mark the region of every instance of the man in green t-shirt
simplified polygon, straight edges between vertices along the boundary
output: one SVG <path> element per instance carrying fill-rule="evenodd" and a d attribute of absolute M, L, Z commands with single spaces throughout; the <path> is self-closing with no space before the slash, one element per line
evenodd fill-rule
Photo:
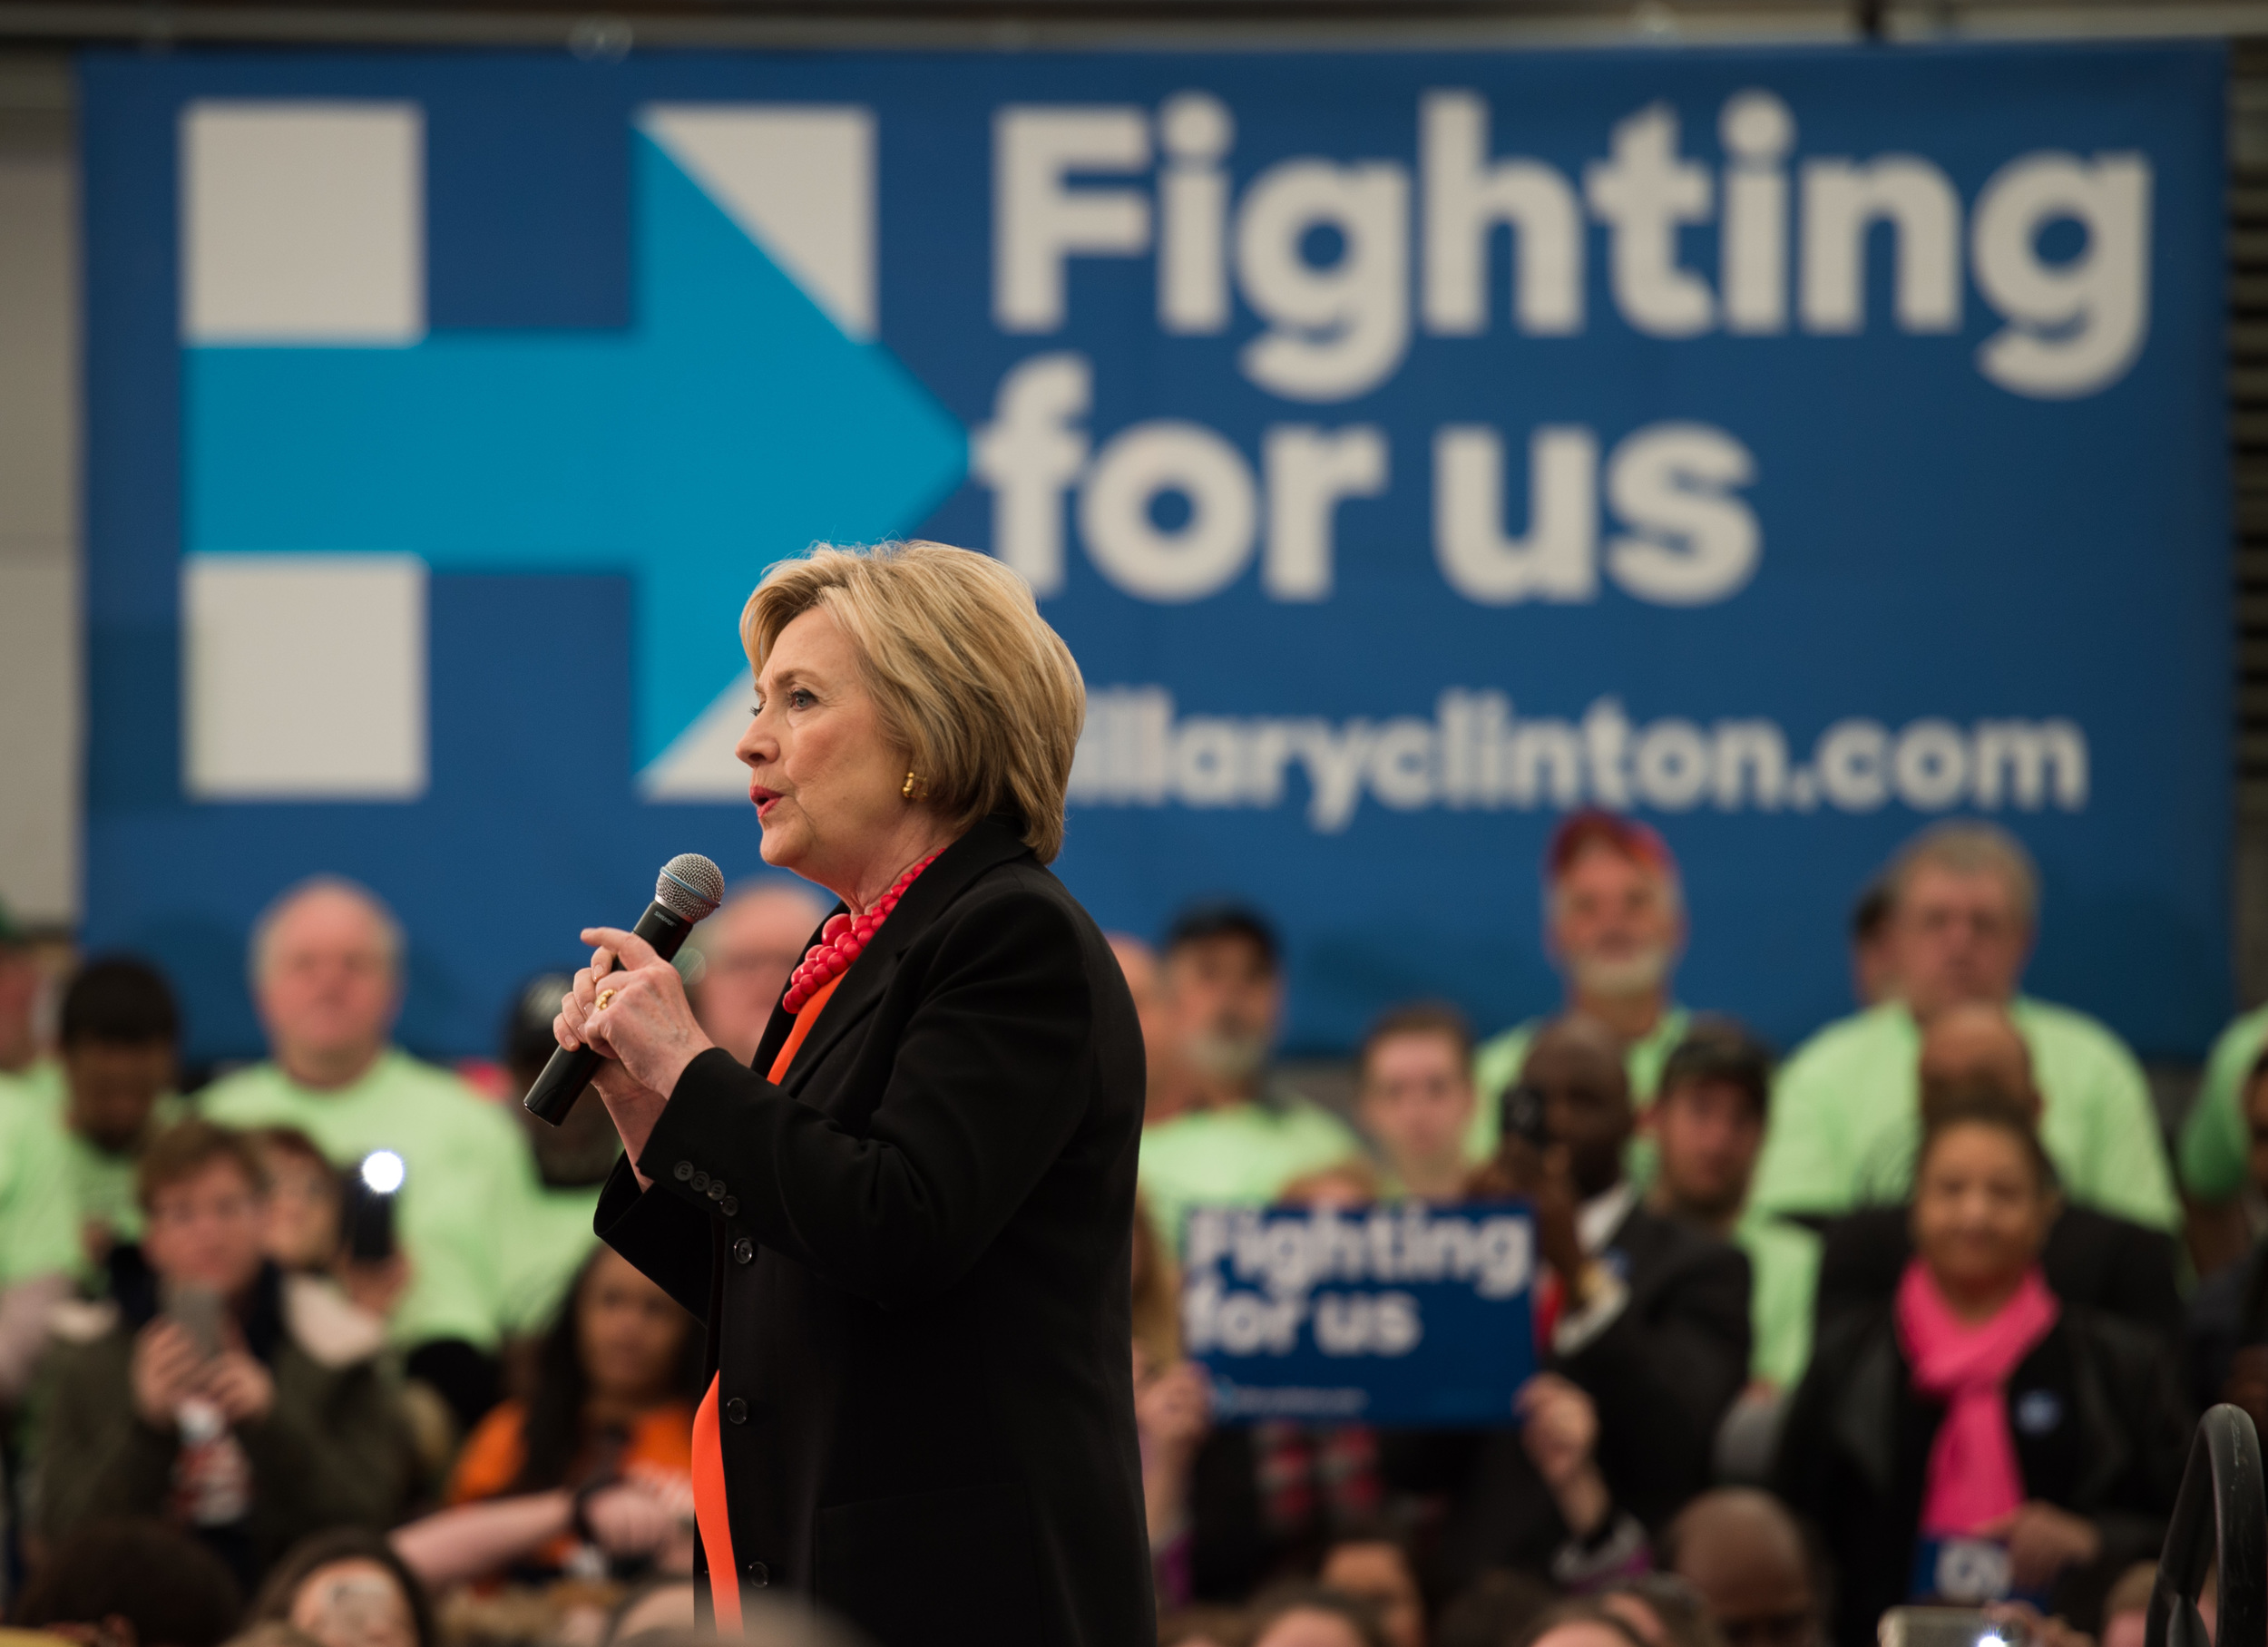
<path fill-rule="evenodd" d="M 2024 1038 L 2044 1106 L 2040 1135 L 2070 1200 L 2162 1230 L 2179 1232 L 2181 1216 L 2146 1077 L 2133 1056 L 2108 1028 L 2082 1013 L 2017 994 L 2037 928 L 2038 880 L 2028 855 L 2008 832 L 1982 822 L 1959 821 L 1932 825 L 1906 845 L 1890 870 L 1892 966 L 1901 997 L 1819 1029 L 1783 1066 L 1754 1194 L 1755 1205 L 1774 1214 L 1831 1213 L 1906 1197 L 1919 1127 L 1920 1065 L 1927 1026 L 1951 1008 L 1971 1003 L 2003 1007 Z"/>
<path fill-rule="evenodd" d="M 35 1019 L 44 979 L 38 959 L 26 933 L 13 921 L 5 905 L 0 903 L 0 1106 L 17 1106 L 52 1114 L 60 1104 L 63 1086 L 60 1066 L 53 1057 L 42 1055 Z"/>
<path fill-rule="evenodd" d="M 533 978 L 521 990 L 507 1025 L 502 1058 L 513 1096 L 507 1107 L 526 1135 L 540 1182 L 526 1215 L 507 1231 L 506 1331 L 515 1337 L 547 1331 L 574 1278 L 598 1245 L 593 1222 L 600 1194 L 622 1150 L 611 1117 L 594 1095 L 576 1106 L 557 1126 L 532 1116 L 521 1101 L 557 1048 L 552 1024 L 572 979 L 562 972 Z"/>
<path fill-rule="evenodd" d="M 45 1337 L 48 1313 L 70 1293 L 80 1254 L 67 1184 L 63 1143 L 53 1116 L 61 1082 L 54 1061 L 40 1057 L 34 1015 L 41 983 L 40 966 L 26 936 L 0 905 L 0 1412 L 12 1406 L 30 1378 Z"/>
<path fill-rule="evenodd" d="M 1226 904 L 1201 906 L 1180 916 L 1168 938 L 1163 957 L 1164 987 L 1175 1019 L 1192 1102 L 1175 1117 L 1144 1130 L 1139 1179 L 1156 1231 L 1178 1251 L 1188 1208 L 1201 1204 L 1266 1204 L 1302 1175 L 1361 1157 L 1361 1144 L 1344 1122 L 1269 1077 L 1268 1063 L 1281 1020 L 1283 988 L 1276 939 L 1267 923 L 1251 911 Z"/>
<path fill-rule="evenodd" d="M 2268 1048 L 2268 1006 L 2261 1006 L 2239 1016 L 2220 1033 L 2209 1052 L 2198 1090 L 2179 1137 L 2179 1166 L 2184 1187 L 2201 1201 L 2223 1204 L 2242 1194 L 2248 1183 L 2248 1156 L 2252 1143 L 2243 1101 L 2253 1068 Z"/>
<path fill-rule="evenodd" d="M 49 1316 L 56 1305 L 70 1296 L 80 1255 L 61 1134 L 43 1107 L 15 1094 L 0 1094 L 0 1414 L 11 1408 L 28 1384 L 46 1337 Z"/>
<path fill-rule="evenodd" d="M 468 1426 L 495 1400 L 497 1343 L 510 1323 L 511 1235 L 530 1215 L 536 1185 L 527 1146 L 513 1119 L 446 1071 L 415 1060 L 388 1044 L 402 1001 L 404 946 L 399 928 L 375 895 L 349 881 L 322 876 L 288 891 L 260 919 L 253 931 L 251 969 L 254 1000 L 271 1048 L 271 1061 L 236 1072 L 206 1089 L 200 1102 L 207 1118 L 235 1127 L 297 1126 L 345 1171 L 381 1148 L 399 1155 L 406 1173 L 397 1200 L 396 1229 L 411 1277 L 389 1322 L 390 1336 L 407 1354 L 407 1369 L 436 1389 Z"/>
<path fill-rule="evenodd" d="M 138 1165 L 151 1140 L 182 1112 L 176 1097 L 180 1017 L 169 983 L 153 967 L 131 956 L 96 958 L 80 970 L 64 990 L 59 1025 L 62 1086 L 47 1108 L 63 1139 L 70 1193 L 82 1249 L 80 1280 L 92 1290 L 101 1291 L 105 1262 L 112 1245 L 140 1241 L 143 1222 L 136 1185 Z"/>
<path fill-rule="evenodd" d="M 10 1082 L 38 1081 L 53 1067 L 40 1057 L 34 1014 L 43 980 L 37 957 L 24 931 L 14 922 L 5 905 L 0 905 L 0 1096 L 15 1096 L 6 1089 Z"/>
<path fill-rule="evenodd" d="M 1728 1018 L 1701 1017 L 1667 1059 L 1648 1122 L 1658 1149 L 1658 1169 L 1647 1203 L 1652 1210 L 1737 1245 L 1748 1255 L 1751 1266 L 1752 1379 L 1776 1390 L 1791 1388 L 1808 1360 L 1819 1243 L 1815 1233 L 1755 1210 L 1749 1194 L 1770 1111 L 1773 1056 L 1765 1043 Z"/>
<path fill-rule="evenodd" d="M 2200 1083 L 2177 1140 L 2177 1164 L 2182 1186 L 2192 1198 L 2186 1229 L 2190 1252 L 2200 1273 L 2208 1274 L 2244 1256 L 2253 1244 L 2250 1218 L 2242 1198 L 2249 1180 L 2250 1132 L 2244 1111 L 2244 1096 L 2254 1069 L 2268 1048 L 2268 1005 L 2240 1015 L 2224 1028 L 2210 1048 Z"/>
<path fill-rule="evenodd" d="M 1611 1032 L 1624 1047 L 1633 1098 L 1641 1110 L 1653 1100 L 1665 1060 L 1685 1034 L 1691 1015 L 1675 1003 L 1670 983 L 1687 935 L 1677 860 L 1658 833 L 1642 823 L 1607 811 L 1590 810 L 1570 814 L 1554 833 L 1545 855 L 1545 947 L 1566 983 L 1566 1015 L 1589 1019 Z M 1501 1092 L 1515 1080 L 1534 1036 L 1546 1020 L 1533 1018 L 1486 1041 L 1476 1053 L 1474 1073 L 1479 1101 L 1467 1139 L 1467 1155 L 1478 1163 L 1495 1154 Z M 1652 1178 L 1651 1142 L 1635 1137 L 1628 1169 L 1634 1182 L 1644 1186 Z"/>

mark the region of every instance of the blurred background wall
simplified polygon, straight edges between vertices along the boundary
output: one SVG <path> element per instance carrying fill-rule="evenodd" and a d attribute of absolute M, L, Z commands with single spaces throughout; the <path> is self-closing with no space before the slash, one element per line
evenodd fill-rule
<path fill-rule="evenodd" d="M 54 51 L 13 49 L 0 54 L 0 898 L 27 924 L 66 927 L 80 909 L 79 822 L 82 683 L 79 642 L 80 521 L 77 177 L 67 62 Z"/>

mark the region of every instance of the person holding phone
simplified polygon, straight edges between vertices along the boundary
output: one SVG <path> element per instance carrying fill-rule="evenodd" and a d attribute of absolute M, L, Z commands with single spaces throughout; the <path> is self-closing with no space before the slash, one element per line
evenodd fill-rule
<path fill-rule="evenodd" d="M 2060 1203 L 2053 1171 L 2027 1111 L 1995 1088 L 1947 1094 L 1931 1111 L 1917 1162 L 1911 1217 L 1915 1252 L 1892 1300 L 1827 1322 L 1783 1433 L 1776 1486 L 1783 1498 L 1818 1526 L 1838 1567 L 1836 1639 L 1851 1647 L 1873 1641 L 1882 1612 L 1910 1599 L 1975 1603 L 2031 1599 L 2091 1631 L 2104 1585 L 2127 1563 L 2156 1552 L 2185 1462 L 2190 1424 L 2169 1352 L 2154 1336 L 2129 1322 L 2058 1300 L 2041 1273 L 2040 1253 Z"/>
<path fill-rule="evenodd" d="M 289 1543 L 311 1530 L 347 1524 L 383 1528 L 396 1517 L 410 1489 L 411 1449 L 381 1360 L 383 1329 L 320 1280 L 285 1276 L 265 1255 L 267 1181 L 259 1157 L 242 1135 L 192 1118 L 159 1135 L 142 1160 L 138 1182 L 147 1264 L 112 1300 L 60 1312 L 33 1468 L 34 1530 L 52 1540 L 103 1515 L 160 1515 L 213 1548 L 248 1587 Z"/>
<path fill-rule="evenodd" d="M 1516 1083 L 1504 1093 L 1497 1158 L 1475 1173 L 1468 1191 L 1474 1199 L 1524 1198 L 1533 1209 L 1540 1275 L 1534 1296 L 1540 1371 L 1518 1395 L 1519 1428 L 1490 1432 L 1475 1449 L 1470 1476 L 1442 1533 L 1440 1561 L 1452 1583 L 1468 1582 L 1486 1566 L 1545 1565 L 1562 1586 L 1584 1588 L 1643 1564 L 1644 1538 L 1708 1484 L 1712 1437 L 1745 1379 L 1750 1356 L 1748 1261 L 1736 1248 L 1649 1210 L 1626 1168 L 1636 1115 L 1623 1045 L 1608 1028 L 1581 1018 L 1551 1021 L 1531 1039 Z"/>

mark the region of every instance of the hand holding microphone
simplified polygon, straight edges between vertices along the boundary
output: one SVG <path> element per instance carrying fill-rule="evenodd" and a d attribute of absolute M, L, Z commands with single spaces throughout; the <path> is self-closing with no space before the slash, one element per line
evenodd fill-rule
<path fill-rule="evenodd" d="M 665 1096 L 686 1064 L 709 1045 L 695 1023 L 679 976 L 669 963 L 695 923 L 714 911 L 723 898 L 722 874 L 708 858 L 688 853 L 670 861 L 658 880 L 655 900 L 632 931 L 600 927 L 584 931 L 583 940 L 599 947 L 591 966 L 579 972 L 553 1028 L 560 1045 L 523 1101 L 530 1112 L 556 1126 L 595 1077 L 612 1087 L 601 1074 L 603 1058 L 613 1058 L 639 1087 Z M 625 1117 L 611 1101 L 619 1126 Z"/>

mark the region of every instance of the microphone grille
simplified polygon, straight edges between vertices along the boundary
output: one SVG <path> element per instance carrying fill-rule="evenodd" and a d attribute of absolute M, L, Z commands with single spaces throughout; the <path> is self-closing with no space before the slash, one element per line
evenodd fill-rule
<path fill-rule="evenodd" d="M 684 853 L 668 861 L 658 878 L 654 901 L 684 921 L 698 922 L 714 911 L 724 899 L 724 879 L 718 866 L 705 855 Z"/>

